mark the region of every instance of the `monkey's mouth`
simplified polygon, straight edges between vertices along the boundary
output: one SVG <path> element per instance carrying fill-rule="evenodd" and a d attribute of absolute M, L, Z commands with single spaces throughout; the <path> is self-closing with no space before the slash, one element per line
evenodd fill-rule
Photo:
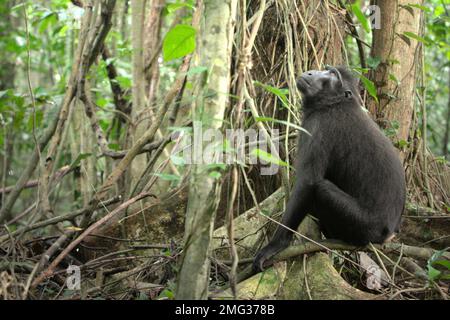
<path fill-rule="evenodd" d="M 301 77 L 300 77 L 299 81 L 300 80 L 303 82 L 305 82 L 303 83 L 307 85 L 305 86 L 310 86 L 310 84 L 305 78 Z"/>
<path fill-rule="evenodd" d="M 305 79 L 302 77 L 300 77 L 297 81 L 297 88 L 304 94 L 306 94 L 309 86 L 310 88 L 310 83 Z"/>

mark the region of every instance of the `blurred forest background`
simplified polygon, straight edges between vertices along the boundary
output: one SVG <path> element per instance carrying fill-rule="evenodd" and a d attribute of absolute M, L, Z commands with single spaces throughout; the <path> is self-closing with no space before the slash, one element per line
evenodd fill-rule
<path fill-rule="evenodd" d="M 450 270 L 450 169 L 450 0 L 343 1 L 339 0 L 42 0 L 31 1 L 9 0 L 0 2 L 0 243 L 0 297 L 6 299 L 204 299 L 209 298 L 270 299 L 449 299 Z M 278 262 L 264 273 L 253 275 L 249 267 L 255 253 L 266 241 L 283 211 L 294 175 L 293 168 L 297 133 L 301 125 L 301 97 L 295 86 L 296 76 L 309 69 L 322 69 L 327 65 L 347 65 L 361 80 L 361 96 L 372 117 L 398 149 L 407 175 L 408 197 L 401 232 L 393 244 L 360 249 L 324 241 L 310 218 L 298 230 L 323 244 L 298 242 L 278 257 Z M 201 120 L 203 129 L 256 129 L 272 142 L 280 143 L 279 152 L 253 150 L 260 164 L 187 164 L 175 150 L 183 138 L 197 135 L 192 122 Z M 261 163 L 281 166 L 276 175 L 261 175 Z M 382 282 L 371 286 L 371 269 L 381 276 Z M 233 154 L 237 151 L 225 143 L 217 147 L 224 153 Z"/>

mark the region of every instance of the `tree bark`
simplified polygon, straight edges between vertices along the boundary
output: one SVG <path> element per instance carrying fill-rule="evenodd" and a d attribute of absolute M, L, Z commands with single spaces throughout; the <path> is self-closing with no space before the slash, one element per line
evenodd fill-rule
<path fill-rule="evenodd" d="M 15 66 L 14 55 L 8 54 L 5 53 L 4 58 L 0 62 L 0 91 L 5 89 L 14 87 L 15 71 Z M 5 39 L 11 36 L 11 32 L 13 31 L 13 24 L 11 12 L 11 8 L 15 5 L 15 1 L 3 1 L 0 5 L 0 38 Z"/>
<path fill-rule="evenodd" d="M 142 120 L 144 111 L 146 110 L 146 102 L 144 64 L 144 41 L 143 37 L 145 16 L 145 12 L 146 0 L 131 0 L 132 24 L 132 59 L 133 67 L 132 104 L 132 112 L 131 110 L 132 123 L 128 132 L 129 146 L 133 145 L 135 141 L 135 137 L 141 137 L 146 130 L 148 122 Z M 141 155 L 137 155 L 131 163 L 129 174 L 130 176 L 130 183 L 129 187 L 132 188 L 139 180 L 146 164 L 146 154 Z"/>
<path fill-rule="evenodd" d="M 447 111 L 446 128 L 444 133 L 442 149 L 442 153 L 444 157 L 448 160 L 449 149 L 448 147 L 450 135 L 450 90 L 449 88 L 448 90 L 448 96 Z M 450 69 L 449 67 L 448 78 L 448 87 L 450 88 Z"/>
<path fill-rule="evenodd" d="M 377 119 L 382 128 L 398 128 L 394 138 L 394 143 L 408 141 L 409 134 L 411 129 L 415 98 L 416 82 L 416 62 L 420 61 L 418 55 L 422 53 L 420 49 L 420 43 L 406 33 L 420 34 L 422 19 L 422 11 L 409 5 L 422 5 L 423 0 L 400 0 L 396 1 L 378 0 L 374 4 L 379 6 L 381 15 L 381 29 L 373 29 L 373 38 L 371 56 L 380 58 L 381 61 L 372 76 L 378 92 L 379 103 L 373 100 L 369 102 L 368 107 L 371 112 Z"/>
<path fill-rule="evenodd" d="M 228 100 L 233 29 L 233 22 L 235 17 L 237 0 L 205 0 L 200 29 L 197 39 L 197 45 L 194 65 L 206 67 L 207 71 L 197 77 L 195 93 L 196 100 L 193 112 L 195 120 L 201 123 L 199 127 L 194 126 L 194 139 L 201 139 L 202 130 L 210 129 L 219 130 L 222 126 L 225 108 Z M 189 184 L 189 197 L 185 225 L 184 250 L 178 278 L 176 294 L 176 299 L 207 299 L 208 295 L 209 273 L 210 262 L 208 258 L 210 242 L 212 237 L 213 225 L 220 192 L 220 184 L 219 180 L 211 176 L 211 168 L 202 161 L 198 164 L 193 164 Z M 209 98 L 204 98 L 207 93 Z"/>

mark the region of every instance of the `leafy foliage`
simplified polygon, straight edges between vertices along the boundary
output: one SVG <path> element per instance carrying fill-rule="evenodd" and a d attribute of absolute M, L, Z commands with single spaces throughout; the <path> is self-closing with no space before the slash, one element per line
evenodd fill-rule
<path fill-rule="evenodd" d="M 181 25 L 177 25 L 168 32 L 164 39 L 163 44 L 163 56 L 165 61 L 168 61 L 179 58 L 191 53 L 195 50 L 195 40 L 196 30 L 192 26 L 179 24 Z"/>

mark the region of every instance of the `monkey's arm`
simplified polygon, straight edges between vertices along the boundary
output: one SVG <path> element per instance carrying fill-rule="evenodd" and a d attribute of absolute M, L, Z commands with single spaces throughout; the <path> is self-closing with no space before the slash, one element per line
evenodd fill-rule
<path fill-rule="evenodd" d="M 302 179 L 297 179 L 295 185 L 288 202 L 286 210 L 281 221 L 281 225 L 278 225 L 274 235 L 270 241 L 264 248 L 260 250 L 256 256 L 253 264 L 253 268 L 258 271 L 264 270 L 264 263 L 276 254 L 288 246 L 291 240 L 292 232 L 288 229 L 296 230 L 299 225 L 309 211 L 311 202 L 311 198 L 313 195 L 313 184 Z"/>
<path fill-rule="evenodd" d="M 314 190 L 317 181 L 323 178 L 327 161 L 325 157 L 322 157 L 324 153 L 320 144 L 320 137 L 316 136 L 315 145 L 310 143 L 309 138 L 299 151 L 299 162 L 297 168 L 297 178 L 289 199 L 286 210 L 281 221 L 281 225 L 278 226 L 272 239 L 264 248 L 260 250 L 256 256 L 253 264 L 253 268 L 259 271 L 264 269 L 264 263 L 276 254 L 288 246 L 293 232 L 288 229 L 296 230 L 299 225 L 310 210 L 313 202 Z"/>

